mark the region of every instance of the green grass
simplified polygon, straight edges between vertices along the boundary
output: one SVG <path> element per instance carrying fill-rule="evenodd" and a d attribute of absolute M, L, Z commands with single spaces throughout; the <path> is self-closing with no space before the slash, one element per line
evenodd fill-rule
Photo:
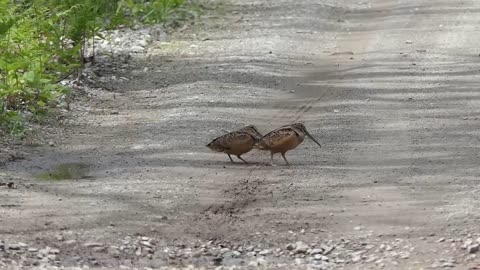
<path fill-rule="evenodd" d="M 90 171 L 90 165 L 81 163 L 66 163 L 55 166 L 48 171 L 43 173 L 37 174 L 36 177 L 41 180 L 47 180 L 53 181 L 68 180 L 88 178 Z"/>
<path fill-rule="evenodd" d="M 0 128 L 5 134 L 20 137 L 26 134 L 25 122 L 41 119 L 63 104 L 58 101 L 70 91 L 58 83 L 65 75 L 81 68 L 84 58 L 84 53 L 87 48 L 89 39 L 98 35 L 103 29 L 112 29 L 120 25 L 129 25 L 161 23 L 167 26 L 173 26 L 183 19 L 198 15 L 200 10 L 197 5 L 189 4 L 182 0 L 101 0 L 0 0 L 0 76 Z"/>

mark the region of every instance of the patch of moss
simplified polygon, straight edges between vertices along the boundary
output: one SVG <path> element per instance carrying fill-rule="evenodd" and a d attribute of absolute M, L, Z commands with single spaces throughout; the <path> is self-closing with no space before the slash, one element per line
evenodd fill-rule
<path fill-rule="evenodd" d="M 64 164 L 59 164 L 52 167 L 49 171 L 37 174 L 36 177 L 41 180 L 48 180 L 52 181 L 67 180 L 87 178 L 89 177 L 91 166 L 87 164 L 81 163 L 62 163 Z"/>

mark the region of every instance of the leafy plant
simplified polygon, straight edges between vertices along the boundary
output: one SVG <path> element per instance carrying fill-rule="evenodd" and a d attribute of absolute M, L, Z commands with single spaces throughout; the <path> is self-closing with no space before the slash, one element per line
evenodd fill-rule
<path fill-rule="evenodd" d="M 168 23 L 172 20 L 180 19 L 188 14 L 189 10 L 185 8 L 185 0 L 85 0 L 81 1 L 73 0 L 0 0 L 0 74 L 0 128 L 12 135 L 24 135 L 25 131 L 24 124 L 27 117 L 33 115 L 32 119 L 37 119 L 41 116 L 46 114 L 58 105 L 59 98 L 67 94 L 68 90 L 59 83 L 60 79 L 74 70 L 82 67 L 84 61 L 86 48 L 89 40 L 98 35 L 102 29 L 110 29 L 122 24 L 132 25 L 138 23 Z"/>

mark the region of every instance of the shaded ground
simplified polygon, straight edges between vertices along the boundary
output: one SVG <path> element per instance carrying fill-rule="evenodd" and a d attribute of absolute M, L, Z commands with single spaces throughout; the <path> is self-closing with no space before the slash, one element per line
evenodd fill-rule
<path fill-rule="evenodd" d="M 0 175 L 17 183 L 18 189 L 0 188 L 0 239 L 61 245 L 55 237 L 62 231 L 71 232 L 79 242 L 112 242 L 130 235 L 146 235 L 159 239 L 164 246 L 217 239 L 240 245 L 258 245 L 276 247 L 300 240 L 345 238 L 360 244 L 364 242 L 376 246 L 399 238 L 408 246 L 410 257 L 382 262 L 384 267 L 401 269 L 427 267 L 453 259 L 459 270 L 477 262 L 460 247 L 465 239 L 479 237 L 478 144 L 480 109 L 478 87 L 480 64 L 478 55 L 480 2 L 474 1 L 436 1 L 435 6 L 426 0 L 321 1 L 304 0 L 299 1 L 231 1 L 208 13 L 202 23 L 174 35 L 169 40 L 152 44 L 146 56 L 133 59 L 123 70 L 100 69 L 105 77 L 127 78 L 108 81 L 108 91 L 91 90 L 95 101 L 75 104 L 73 115 L 67 124 L 68 136 L 57 142 L 57 146 L 32 149 L 28 159 L 8 164 Z M 231 164 L 226 156 L 210 152 L 204 145 L 227 129 L 232 130 L 246 124 L 256 124 L 262 133 L 293 121 L 302 121 L 324 147 L 320 149 L 309 140 L 287 155 L 292 166 L 265 166 L 269 154 L 254 151 L 244 156 L 255 165 Z M 40 181 L 34 176 L 62 163 L 90 164 L 88 178 L 71 181 Z M 91 251 L 78 248 L 71 252 L 78 256 L 99 256 L 105 265 L 116 265 L 120 260 L 104 255 L 91 255 Z M 361 262 L 352 262 L 341 267 L 365 269 Z M 65 255 L 63 263 L 75 265 L 74 260 Z M 374 268 L 382 266 L 373 261 L 364 263 Z"/>

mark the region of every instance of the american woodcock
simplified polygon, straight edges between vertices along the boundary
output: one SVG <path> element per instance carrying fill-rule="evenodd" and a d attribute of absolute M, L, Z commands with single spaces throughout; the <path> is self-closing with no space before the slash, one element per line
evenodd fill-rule
<path fill-rule="evenodd" d="M 277 129 L 270 132 L 262 137 L 253 147 L 260 150 L 265 150 L 270 151 L 271 155 L 271 161 L 273 166 L 273 155 L 280 152 L 287 165 L 290 165 L 285 156 L 286 152 L 295 148 L 304 141 L 305 136 L 307 136 L 311 139 L 317 144 L 321 147 L 320 143 L 317 142 L 313 137 L 307 130 L 303 123 L 294 123 L 294 124 L 283 126 Z"/>
<path fill-rule="evenodd" d="M 230 132 L 215 139 L 207 145 L 205 145 L 213 151 L 226 153 L 232 162 L 234 162 L 230 155 L 235 155 L 241 160 L 246 163 L 249 163 L 240 156 L 252 150 L 254 145 L 263 135 L 257 130 L 255 126 L 249 125 L 238 130 Z"/>

